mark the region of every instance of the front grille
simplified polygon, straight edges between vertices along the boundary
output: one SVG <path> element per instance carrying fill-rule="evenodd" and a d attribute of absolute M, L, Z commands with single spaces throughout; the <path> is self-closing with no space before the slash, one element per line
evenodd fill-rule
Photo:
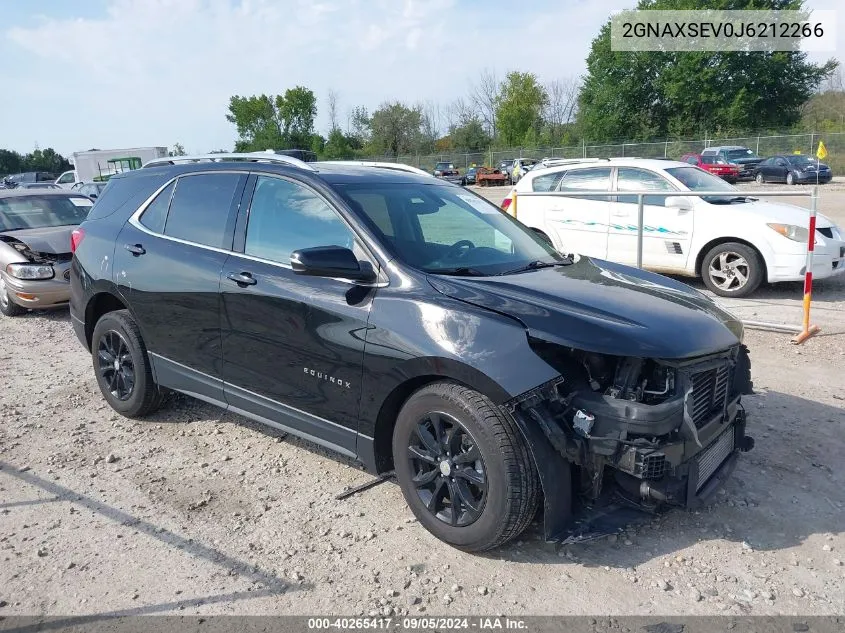
<path fill-rule="evenodd" d="M 711 417 L 723 409 L 728 392 L 730 373 L 729 367 L 727 363 L 718 367 L 692 374 L 691 378 L 692 390 L 691 399 L 688 403 L 689 413 L 696 427 L 700 428 L 709 421 Z"/>
<path fill-rule="evenodd" d="M 696 486 L 697 493 L 707 482 L 714 473 L 724 462 L 734 449 L 734 428 L 731 427 L 724 432 L 711 444 L 696 457 L 698 468 L 698 480 Z"/>
<path fill-rule="evenodd" d="M 819 228 L 817 227 L 816 231 L 820 233 L 824 236 L 832 239 L 833 236 L 831 227 Z"/>

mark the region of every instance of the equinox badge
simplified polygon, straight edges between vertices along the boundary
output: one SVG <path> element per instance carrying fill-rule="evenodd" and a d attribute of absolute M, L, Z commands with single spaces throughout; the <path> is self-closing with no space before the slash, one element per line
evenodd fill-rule
<path fill-rule="evenodd" d="M 340 379 L 306 367 L 304 367 L 304 373 L 309 374 L 319 380 L 321 380 L 335 384 L 343 388 L 350 388 L 350 381 L 345 381 Z"/>

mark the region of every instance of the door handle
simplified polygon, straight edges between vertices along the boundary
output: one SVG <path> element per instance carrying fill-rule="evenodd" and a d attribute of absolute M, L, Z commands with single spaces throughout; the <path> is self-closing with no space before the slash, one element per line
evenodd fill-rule
<path fill-rule="evenodd" d="M 239 273 L 231 272 L 226 275 L 228 279 L 237 283 L 240 287 L 244 287 L 257 284 L 257 281 L 250 273 L 246 272 Z"/>
<path fill-rule="evenodd" d="M 129 251 L 131 253 L 136 257 L 145 254 L 146 252 L 145 248 L 140 244 L 128 244 L 128 243 L 124 245 L 125 250 Z"/>

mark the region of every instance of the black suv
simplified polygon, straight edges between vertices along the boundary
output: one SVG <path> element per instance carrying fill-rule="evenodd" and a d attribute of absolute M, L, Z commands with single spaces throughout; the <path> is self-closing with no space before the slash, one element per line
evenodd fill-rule
<path fill-rule="evenodd" d="M 732 469 L 739 451 L 751 449 L 739 396 L 751 388 L 742 324 L 698 292 L 669 278 L 608 262 L 559 254 L 541 238 L 479 196 L 443 181 L 392 167 L 302 162 L 282 156 L 213 155 L 204 157 L 160 159 L 145 168 L 113 177 L 86 221 L 73 233 L 71 316 L 76 335 L 91 354 L 98 384 L 108 404 L 126 417 L 144 417 L 159 406 L 166 389 L 182 392 L 354 457 L 374 473 L 394 473 L 413 512 L 427 529 L 444 541 L 471 552 L 496 547 L 523 532 L 543 500 L 546 538 L 558 538 L 568 526 L 573 501 L 613 497 L 642 507 L 695 506 L 709 497 Z"/>

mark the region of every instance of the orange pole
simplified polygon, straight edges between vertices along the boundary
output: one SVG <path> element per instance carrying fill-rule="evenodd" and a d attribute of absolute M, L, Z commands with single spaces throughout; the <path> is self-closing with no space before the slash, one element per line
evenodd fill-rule
<path fill-rule="evenodd" d="M 801 344 L 813 336 L 821 331 L 819 327 L 810 325 L 810 312 L 812 293 L 812 269 L 815 240 L 816 226 L 816 213 L 817 205 L 818 187 L 814 187 L 812 196 L 809 223 L 808 248 L 805 269 L 804 291 L 803 302 L 803 314 L 802 331 L 791 341 L 795 344 Z"/>

